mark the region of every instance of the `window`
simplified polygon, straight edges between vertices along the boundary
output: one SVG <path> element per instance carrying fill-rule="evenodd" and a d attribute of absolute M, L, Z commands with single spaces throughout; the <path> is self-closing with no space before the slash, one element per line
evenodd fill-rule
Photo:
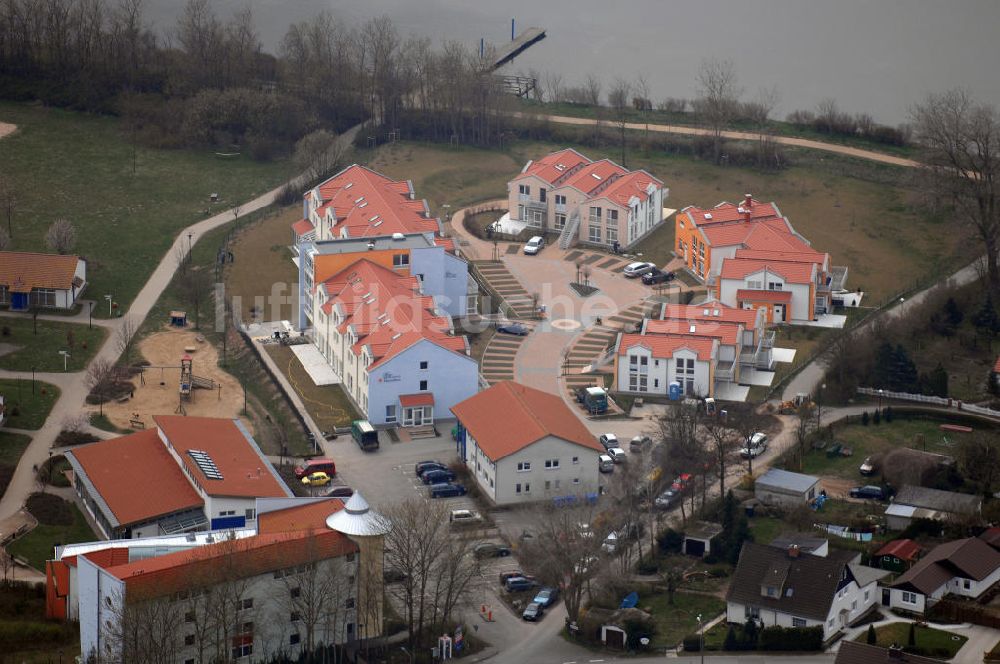
<path fill-rule="evenodd" d="M 292 622 L 296 622 L 300 621 L 300 613 L 297 611 L 292 611 L 290 614 L 290 621 Z"/>
<path fill-rule="evenodd" d="M 419 383 L 419 390 L 422 391 L 426 391 L 428 388 L 428 381 L 426 380 L 421 380 Z"/>
<path fill-rule="evenodd" d="M 545 469 L 559 469 L 560 465 L 559 459 L 552 459 L 550 460 L 545 460 Z"/>
<path fill-rule="evenodd" d="M 828 626 L 832 628 L 835 624 L 835 619 L 831 618 L 828 622 Z"/>
<path fill-rule="evenodd" d="M 917 598 L 916 593 L 904 591 L 902 593 L 902 602 L 907 604 L 916 605 L 917 603 Z"/>
<path fill-rule="evenodd" d="M 580 479 L 578 478 L 574 478 L 573 480 L 573 484 L 576 485 L 577 485 L 580 483 Z"/>
<path fill-rule="evenodd" d="M 521 494 L 522 492 L 522 486 L 520 483 L 516 483 L 518 484 L 515 484 L 515 493 L 517 494 Z"/>
<path fill-rule="evenodd" d="M 572 462 L 574 465 L 578 465 L 579 463 L 579 457 L 575 456 L 573 457 L 572 458 Z"/>
<path fill-rule="evenodd" d="M 56 303 L 56 293 L 54 289 L 37 288 L 33 288 L 29 295 L 29 301 L 32 306 L 44 306 L 53 307 Z"/>
<path fill-rule="evenodd" d="M 771 586 L 767 586 L 766 589 L 766 595 L 769 597 L 776 597 L 777 595 L 777 590 L 776 588 Z"/>
<path fill-rule="evenodd" d="M 762 282 L 758 280 L 747 280 L 747 288 L 751 290 L 760 290 L 762 286 Z"/>
<path fill-rule="evenodd" d="M 385 409 L 385 421 L 388 423 L 397 421 L 396 405 L 387 405 Z"/>
<path fill-rule="evenodd" d="M 419 364 L 419 368 L 422 370 L 427 370 L 428 368 L 428 361 L 421 361 Z"/>
<path fill-rule="evenodd" d="M 189 646 L 191 646 L 195 644 L 195 635 L 191 634 L 184 636 L 184 645 Z"/>
<path fill-rule="evenodd" d="M 768 290 L 774 291 L 778 291 L 782 290 L 782 282 L 768 282 Z"/>
<path fill-rule="evenodd" d="M 870 598 L 870 592 L 869 590 L 865 590 L 864 595 L 864 599 L 865 603 L 868 603 Z"/>
<path fill-rule="evenodd" d="M 219 516 L 221 517 L 230 516 L 234 516 L 235 514 L 235 510 L 224 510 L 219 512 Z"/>
<path fill-rule="evenodd" d="M 545 481 L 545 485 L 544 487 L 546 491 L 549 491 L 551 487 L 551 482 L 548 480 Z"/>
<path fill-rule="evenodd" d="M 289 644 L 291 645 L 295 645 L 300 643 L 300 636 L 298 633 L 294 633 L 290 635 L 289 640 Z"/>
<path fill-rule="evenodd" d="M 561 480 L 557 479 L 555 481 L 555 488 L 556 490 L 560 489 Z"/>
<path fill-rule="evenodd" d="M 971 580 L 965 579 L 962 580 L 962 585 L 965 590 L 971 590 L 972 585 Z"/>
<path fill-rule="evenodd" d="M 356 603 L 355 598 L 351 597 L 345 601 L 345 608 L 350 609 L 354 608 Z"/>
<path fill-rule="evenodd" d="M 805 619 L 803 619 L 796 617 L 792 617 L 792 627 L 805 627 L 807 623 Z"/>
<path fill-rule="evenodd" d="M 565 227 L 566 221 L 566 213 L 556 213 L 555 216 L 555 227 L 557 230 L 561 230 Z"/>
<path fill-rule="evenodd" d="M 245 518 L 247 521 L 251 521 L 255 519 L 255 509 L 251 508 L 245 510 Z"/>
<path fill-rule="evenodd" d="M 530 196 L 530 187 L 531 186 L 522 184 L 523 185 L 519 185 L 519 194 L 523 196 Z"/>
<path fill-rule="evenodd" d="M 405 254 L 393 254 L 393 267 L 408 267 L 410 262 L 409 259 L 409 255 L 404 253 Z"/>
<path fill-rule="evenodd" d="M 237 610 L 247 610 L 253 608 L 253 598 L 247 598 L 237 602 Z"/>
<path fill-rule="evenodd" d="M 301 595 L 301 588 L 297 587 L 290 589 L 290 596 L 293 598 L 299 598 Z"/>
<path fill-rule="evenodd" d="M 527 461 L 525 462 L 518 462 L 517 467 L 517 472 L 526 472 L 531 470 L 531 462 Z"/>
<path fill-rule="evenodd" d="M 558 193 L 555 197 L 555 206 L 566 206 L 566 199 L 565 195 L 558 195 Z"/>
<path fill-rule="evenodd" d="M 598 224 L 590 223 L 589 230 L 588 241 L 597 243 L 601 242 L 601 227 L 598 220 Z"/>
<path fill-rule="evenodd" d="M 232 659 L 238 659 L 250 656 L 253 652 L 253 647 L 252 643 L 247 643 L 249 644 L 245 644 L 233 647 L 232 652 Z"/>
<path fill-rule="evenodd" d="M 760 614 L 760 610 L 758 606 L 745 605 L 744 610 L 746 618 L 752 618 L 759 619 Z"/>
<path fill-rule="evenodd" d="M 618 241 L 618 227 L 610 225 L 610 220 L 608 226 L 607 224 L 606 231 L 606 239 L 607 243 L 613 243 Z"/>
<path fill-rule="evenodd" d="M 346 562 L 351 563 L 353 563 L 355 558 L 355 554 L 353 552 L 349 552 L 345 557 Z"/>
<path fill-rule="evenodd" d="M 196 616 L 195 611 L 189 611 L 185 613 L 185 622 L 194 622 L 196 618 Z"/>
<path fill-rule="evenodd" d="M 539 191 L 539 201 L 542 202 L 546 202 L 547 198 L 547 192 L 546 188 L 540 188 Z"/>
<path fill-rule="evenodd" d="M 599 207 L 589 207 L 589 218 L 591 223 L 595 222 L 600 223 L 602 216 L 602 209 Z"/>
<path fill-rule="evenodd" d="M 609 228 L 613 225 L 617 229 L 618 221 L 618 211 L 613 209 L 608 209 L 606 216 L 606 224 Z"/>

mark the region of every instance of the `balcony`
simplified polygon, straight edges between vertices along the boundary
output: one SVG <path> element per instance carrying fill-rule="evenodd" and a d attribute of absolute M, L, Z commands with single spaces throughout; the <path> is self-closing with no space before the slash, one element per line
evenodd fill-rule
<path fill-rule="evenodd" d="M 825 283 L 816 284 L 819 291 L 836 291 L 843 290 L 845 286 L 848 274 L 848 267 L 844 266 L 832 266 L 827 274 Z"/>
<path fill-rule="evenodd" d="M 523 201 L 522 200 L 522 204 L 528 209 L 534 209 L 538 210 L 547 211 L 547 202 L 536 201 L 528 199 Z"/>
<path fill-rule="evenodd" d="M 719 361 L 716 366 L 715 375 L 715 380 L 718 382 L 733 382 L 735 378 L 735 363 L 732 361 Z"/>
<path fill-rule="evenodd" d="M 560 213 L 565 213 L 567 210 L 567 205 L 564 203 L 556 203 L 555 205 L 554 203 L 554 208 L 555 212 Z"/>

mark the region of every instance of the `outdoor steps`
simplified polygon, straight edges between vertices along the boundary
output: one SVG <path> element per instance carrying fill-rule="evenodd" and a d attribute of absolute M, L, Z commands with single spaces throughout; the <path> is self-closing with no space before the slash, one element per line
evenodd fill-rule
<path fill-rule="evenodd" d="M 437 433 L 433 425 L 422 425 L 424 426 L 411 427 L 406 430 L 411 440 L 423 439 L 428 438 L 433 438 L 437 436 Z"/>

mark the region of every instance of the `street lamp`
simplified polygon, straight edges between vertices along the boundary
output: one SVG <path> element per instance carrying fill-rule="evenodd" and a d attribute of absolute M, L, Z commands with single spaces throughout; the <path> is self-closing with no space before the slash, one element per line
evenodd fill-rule
<path fill-rule="evenodd" d="M 64 372 L 68 371 L 68 359 L 70 356 L 69 352 L 65 350 L 59 350 L 59 354 L 63 356 L 64 360 Z"/>
<path fill-rule="evenodd" d="M 189 248 L 188 263 L 190 263 L 192 258 L 192 245 L 193 247 L 192 241 L 193 233 L 189 232 L 187 236 L 189 240 Z"/>
<path fill-rule="evenodd" d="M 823 398 L 824 392 L 826 388 L 826 384 L 822 383 L 818 394 L 817 407 L 817 427 L 822 427 L 822 412 Z"/>
<path fill-rule="evenodd" d="M 700 658 L 701 664 L 704 664 L 704 634 L 702 622 L 702 614 L 699 613 L 696 617 L 696 619 L 699 625 L 699 648 Z"/>
<path fill-rule="evenodd" d="M 883 389 L 880 388 L 878 391 L 878 408 L 880 412 L 882 408 L 882 401 L 884 393 Z"/>
<path fill-rule="evenodd" d="M 92 329 L 92 321 L 93 313 L 94 301 L 90 301 L 89 304 L 89 329 Z"/>
<path fill-rule="evenodd" d="M 109 317 L 113 316 L 112 315 L 112 295 L 110 294 L 105 294 L 104 297 L 108 302 L 109 306 Z"/>
<path fill-rule="evenodd" d="M 35 392 L 35 375 L 36 367 L 32 366 L 31 370 L 32 374 L 32 393 L 34 396 Z"/>

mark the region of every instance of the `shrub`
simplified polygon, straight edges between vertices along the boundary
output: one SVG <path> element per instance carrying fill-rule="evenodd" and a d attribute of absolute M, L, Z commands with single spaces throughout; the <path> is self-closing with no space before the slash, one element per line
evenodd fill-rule
<path fill-rule="evenodd" d="M 823 635 L 822 627 L 783 628 L 779 626 L 765 627 L 760 634 L 759 646 L 761 650 L 770 651 L 818 651 L 822 649 Z"/>
<path fill-rule="evenodd" d="M 861 421 L 863 426 L 868 426 L 869 422 L 869 416 L 867 411 L 863 411 Z"/>
<path fill-rule="evenodd" d="M 72 525 L 74 520 L 70 503 L 56 495 L 41 493 L 34 493 L 29 496 L 26 502 L 26 506 L 29 512 L 37 518 L 39 522 L 45 525 Z"/>
<path fill-rule="evenodd" d="M 636 564 L 636 573 L 642 575 L 649 575 L 659 573 L 659 563 L 655 557 L 650 556 L 642 559 Z"/>
<path fill-rule="evenodd" d="M 688 635 L 684 637 L 682 643 L 684 652 L 699 652 L 701 649 L 701 637 L 697 633 L 692 635 Z"/>
<path fill-rule="evenodd" d="M 60 446 L 68 446 L 91 443 L 100 440 L 97 436 L 87 432 L 63 430 L 59 434 L 56 439 L 56 443 Z"/>
<path fill-rule="evenodd" d="M 736 650 L 738 645 L 737 639 L 734 626 L 730 624 L 723 644 L 723 649 L 727 651 Z"/>
<path fill-rule="evenodd" d="M 870 624 L 867 633 L 866 640 L 867 644 L 872 645 L 877 645 L 877 636 L 873 625 Z"/>
<path fill-rule="evenodd" d="M 5 325 L 0 329 L 0 335 L 1 333 L 3 337 L 7 337 L 11 336 L 11 329 L 9 326 Z"/>
<path fill-rule="evenodd" d="M 676 553 L 680 552 L 684 538 L 682 534 L 671 528 L 667 528 L 657 536 L 657 542 L 660 550 L 665 553 Z"/>

